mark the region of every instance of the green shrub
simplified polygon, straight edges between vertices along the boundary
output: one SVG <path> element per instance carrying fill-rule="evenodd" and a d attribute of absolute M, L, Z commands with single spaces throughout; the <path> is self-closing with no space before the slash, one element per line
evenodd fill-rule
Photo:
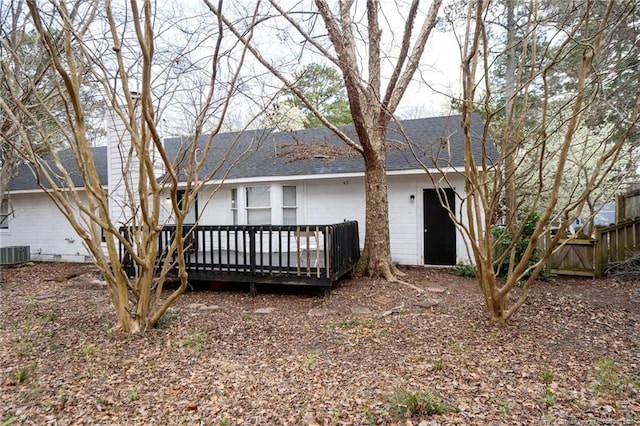
<path fill-rule="evenodd" d="M 543 383 L 548 384 L 552 383 L 555 377 L 555 375 L 552 371 L 548 370 L 544 370 L 546 371 L 542 372 L 541 376 Z"/>
<path fill-rule="evenodd" d="M 360 327 L 370 328 L 376 325 L 376 320 L 371 318 L 365 319 L 353 318 L 349 318 L 337 324 L 331 323 L 331 326 L 335 327 L 336 326 L 340 328 L 345 330 L 349 330 Z"/>
<path fill-rule="evenodd" d="M 439 397 L 429 392 L 425 392 L 420 394 L 413 392 L 403 388 L 396 391 L 392 397 L 389 412 L 394 418 L 410 418 L 416 416 L 428 416 L 448 413 L 454 411 L 458 411 L 456 407 L 444 401 Z"/>
<path fill-rule="evenodd" d="M 93 345 L 85 345 L 79 350 L 78 354 L 81 356 L 85 357 L 89 357 L 95 355 L 97 351 L 96 347 Z"/>
<path fill-rule="evenodd" d="M 153 328 L 160 329 L 164 329 L 168 328 L 168 326 L 178 318 L 177 314 L 169 312 L 168 312 L 164 314 L 163 314 L 154 325 Z"/>
<path fill-rule="evenodd" d="M 181 347 L 186 347 L 194 351 L 198 352 L 203 350 L 206 345 L 209 341 L 209 337 L 205 330 L 198 330 L 189 337 L 186 337 L 180 340 L 178 344 Z"/>
<path fill-rule="evenodd" d="M 18 385 L 23 385 L 30 381 L 38 365 L 32 362 L 31 364 L 19 368 L 15 371 L 14 376 L 14 383 Z"/>
<path fill-rule="evenodd" d="M 459 276 L 465 277 L 474 278 L 476 277 L 476 273 L 475 266 L 468 264 L 460 263 L 455 266 L 455 268 L 454 273 Z"/>
<path fill-rule="evenodd" d="M 57 314 L 54 312 L 46 312 L 48 313 L 41 314 L 39 315 L 43 323 L 46 323 L 55 321 L 57 318 Z"/>
<path fill-rule="evenodd" d="M 632 380 L 619 373 L 617 364 L 615 361 L 608 359 L 602 359 L 597 361 L 594 369 L 592 373 L 593 377 L 593 390 L 599 394 L 621 394 L 633 387 L 634 384 Z"/>
<path fill-rule="evenodd" d="M 541 399 L 541 402 L 548 407 L 551 407 L 555 405 L 555 394 L 550 388 L 546 388 L 544 398 Z"/>
<path fill-rule="evenodd" d="M 540 219 L 541 213 L 532 211 L 523 223 L 523 231 L 519 239 L 515 244 L 515 256 L 514 261 L 517 265 L 521 260 L 531 240 L 531 238 Z M 507 228 L 503 227 L 493 227 L 492 232 L 496 249 L 493 255 L 496 259 L 509 248 L 512 243 L 513 236 Z M 507 256 L 500 264 L 494 263 L 495 269 L 499 275 L 504 276 L 508 273 L 510 263 L 510 258 L 508 254 Z M 527 264 L 528 267 L 538 262 L 541 258 L 541 249 L 536 246 Z"/>

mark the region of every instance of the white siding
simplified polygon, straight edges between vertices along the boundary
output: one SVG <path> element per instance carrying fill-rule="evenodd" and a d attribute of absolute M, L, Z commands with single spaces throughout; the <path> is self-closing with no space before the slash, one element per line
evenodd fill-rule
<path fill-rule="evenodd" d="M 360 247 L 364 246 L 365 222 L 365 203 L 364 182 L 363 178 L 351 178 L 349 179 L 337 179 L 310 181 L 306 183 L 299 205 L 301 205 L 303 211 L 300 219 L 302 223 L 315 225 L 320 224 L 330 224 L 353 220 L 358 221 L 359 227 Z"/>
<path fill-rule="evenodd" d="M 465 244 L 466 237 L 460 232 L 458 232 L 456 241 L 458 254 L 457 263 L 464 263 L 466 264 L 475 263 L 471 260 L 473 256 L 467 249 L 467 244 Z M 459 175 L 450 176 L 449 180 L 458 194 L 462 195 L 463 200 L 466 196 L 465 186 L 463 177 Z M 464 224 L 468 223 L 467 217 L 463 201 L 456 196 L 456 212 Z"/>
<path fill-rule="evenodd" d="M 402 264 L 421 264 L 422 242 L 421 244 L 422 233 L 419 228 L 420 227 L 422 210 L 421 197 L 417 195 L 418 187 L 423 179 L 417 179 L 416 177 L 392 176 L 388 180 L 389 218 L 392 261 Z M 412 194 L 415 198 L 411 199 Z"/>
<path fill-rule="evenodd" d="M 10 217 L 9 228 L 0 230 L 0 246 L 30 246 L 31 259 L 46 261 L 52 260 L 73 261 L 86 261 L 85 256 L 90 256 L 83 243 L 66 219 L 44 193 L 35 193 L 31 194 L 15 194 L 11 196 L 11 202 L 14 214 Z"/>
<path fill-rule="evenodd" d="M 200 224 L 213 224 L 217 225 L 230 224 L 232 223 L 231 207 L 231 194 L 229 188 L 222 187 L 213 193 L 212 189 L 204 188 L 198 195 L 198 215 Z"/>
<path fill-rule="evenodd" d="M 392 260 L 400 264 L 413 265 L 424 265 L 423 234 L 423 202 L 422 191 L 426 188 L 434 188 L 431 180 L 425 175 L 411 175 L 409 176 L 389 176 L 388 183 L 390 240 L 391 246 Z M 358 220 L 361 249 L 364 245 L 365 227 L 365 202 L 364 179 L 338 179 L 310 181 L 306 183 L 303 202 L 304 218 L 303 223 L 318 224 L 342 222 L 344 220 Z M 458 232 L 456 239 L 457 261 L 469 263 L 469 259 L 462 235 Z M 464 185 L 461 177 L 453 177 L 451 181 L 457 191 L 463 191 Z M 456 212 L 460 210 L 460 202 L 457 198 Z M 411 199 L 412 194 L 416 199 Z"/>
<path fill-rule="evenodd" d="M 127 223 L 127 218 L 131 216 L 131 208 L 138 204 L 136 199 L 130 199 L 127 188 L 131 189 L 134 196 L 137 188 L 139 164 L 138 158 L 134 155 L 130 155 L 131 142 L 129 133 L 127 133 L 124 125 L 120 119 L 108 114 L 107 117 L 107 133 L 108 151 L 107 156 L 108 174 L 109 212 L 112 222 L 117 225 L 122 225 Z M 126 172 L 128 167 L 128 175 Z"/>
<path fill-rule="evenodd" d="M 364 225 L 365 213 L 365 203 L 364 182 L 363 178 L 352 178 L 350 179 L 337 179 L 310 181 L 305 184 L 301 204 L 303 208 L 302 221 L 308 223 L 316 224 L 335 223 L 351 220 L 355 220 Z"/>
<path fill-rule="evenodd" d="M 287 182 L 286 185 L 296 185 L 298 208 L 297 223 L 314 225 L 339 223 L 348 220 L 358 220 L 361 249 L 364 245 L 365 227 L 365 203 L 364 178 L 351 178 L 341 179 L 319 179 L 302 182 Z M 409 175 L 405 176 L 389 176 L 388 183 L 390 232 L 392 259 L 399 264 L 414 265 L 424 264 L 423 189 L 434 187 L 431 181 L 426 175 Z M 268 184 L 272 185 L 272 224 L 281 224 L 281 183 L 263 183 L 258 182 L 242 185 L 224 185 L 211 199 L 210 192 L 203 192 L 199 199 L 199 224 L 232 224 L 230 188 L 234 187 L 238 189 L 238 214 L 239 224 L 246 224 L 244 193 L 243 187 L 253 185 Z M 456 239 L 457 255 L 457 262 L 469 262 L 469 258 L 462 235 L 458 232 Z M 463 191 L 464 183 L 460 176 L 450 177 L 456 191 Z M 456 197 L 456 213 L 460 213 L 460 200 Z M 202 203 L 206 199 L 210 199 L 209 204 Z"/>
<path fill-rule="evenodd" d="M 140 175 L 140 161 L 135 152 L 131 151 L 131 136 L 121 119 L 114 114 L 108 113 L 106 117 L 107 125 L 107 163 L 109 206 L 109 210 L 112 223 L 117 226 L 131 223 L 129 219 L 140 214 L 138 186 Z M 162 168 L 157 165 L 161 164 L 155 148 L 151 148 L 151 159 L 154 166 L 154 173 L 157 178 L 163 173 Z"/>
<path fill-rule="evenodd" d="M 39 260 L 51 260 L 55 254 L 62 256 L 62 260 L 83 261 L 87 252 L 78 236 L 44 193 L 15 194 L 11 197 L 16 217 L 10 217 L 9 230 L 0 230 L 0 246 L 31 245 L 32 258 Z M 283 183 L 297 186 L 297 223 L 314 225 L 338 223 L 347 220 L 356 220 L 359 224 L 360 244 L 363 248 L 365 232 L 365 198 L 363 178 L 351 178 L 345 179 L 321 179 Z M 434 187 L 426 175 L 408 175 L 404 176 L 390 176 L 388 180 L 390 229 L 392 260 L 401 264 L 423 265 L 423 189 Z M 246 223 L 243 186 L 258 185 L 262 182 L 238 185 L 226 184 L 212 194 L 212 189 L 205 189 L 198 196 L 199 223 L 203 225 L 223 225 L 232 223 L 231 204 L 231 187 L 238 188 L 239 224 Z M 271 216 L 274 225 L 281 216 L 281 189 L 272 190 L 272 210 L 278 213 Z M 462 235 L 457 234 L 457 262 L 470 262 Z M 457 192 L 464 188 L 463 178 L 457 176 L 449 178 Z M 456 197 L 456 212 L 460 212 L 460 200 Z M 171 223 L 171 218 L 165 215 L 163 223 Z M 281 183 L 266 183 L 280 189 Z"/>
<path fill-rule="evenodd" d="M 202 225 L 218 225 L 231 224 L 232 219 L 231 214 L 230 191 L 225 188 L 221 188 L 214 192 L 212 188 L 205 187 L 197 194 L 197 209 L 198 223 Z M 172 214 L 171 209 L 171 202 L 169 198 L 168 191 L 163 196 L 161 203 L 160 223 L 167 224 L 175 224 Z"/>
<path fill-rule="evenodd" d="M 415 265 L 424 264 L 423 235 L 423 202 L 422 191 L 426 188 L 434 188 L 431 180 L 425 175 L 413 175 L 409 176 L 389 176 L 388 181 L 389 215 L 390 237 L 392 260 L 400 264 Z M 364 244 L 365 228 L 365 196 L 363 179 L 349 179 L 347 180 L 322 180 L 307 182 L 304 198 L 305 223 L 336 223 L 345 220 L 358 220 L 362 248 Z M 462 234 L 458 232 L 456 237 L 457 261 L 469 263 L 469 257 Z M 450 181 L 458 193 L 464 196 L 464 182 L 460 176 L 450 177 Z M 456 198 L 456 213 L 460 212 L 460 200 Z M 412 194 L 416 199 L 411 199 Z"/>

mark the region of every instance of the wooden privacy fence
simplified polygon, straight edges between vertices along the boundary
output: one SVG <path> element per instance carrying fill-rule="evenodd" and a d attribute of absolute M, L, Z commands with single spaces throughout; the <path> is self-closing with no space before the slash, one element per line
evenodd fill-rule
<path fill-rule="evenodd" d="M 565 239 L 560 241 L 560 245 L 547 261 L 547 267 L 552 274 L 585 276 L 594 276 L 595 254 L 597 245 L 597 241 L 593 239 Z"/>
<path fill-rule="evenodd" d="M 610 226 L 596 228 L 596 234 L 594 239 L 573 239 L 561 240 L 561 246 L 555 251 L 547 262 L 547 266 L 551 273 L 570 275 L 591 276 L 598 277 L 603 275 L 611 263 L 624 261 L 640 250 L 640 218 L 632 219 Z"/>
<path fill-rule="evenodd" d="M 640 189 L 636 189 L 617 196 L 616 203 L 616 223 L 622 223 L 640 217 Z"/>
<path fill-rule="evenodd" d="M 607 268 L 611 263 L 624 261 L 640 250 L 640 219 L 637 218 L 603 228 L 598 228 L 596 232 L 596 238 L 598 241 L 598 249 L 595 254 L 595 275 L 600 276 L 604 274 Z"/>

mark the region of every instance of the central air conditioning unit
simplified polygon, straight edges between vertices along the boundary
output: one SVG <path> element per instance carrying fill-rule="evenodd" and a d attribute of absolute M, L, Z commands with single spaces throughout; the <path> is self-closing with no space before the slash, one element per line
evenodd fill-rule
<path fill-rule="evenodd" d="M 9 247 L 4 247 L 0 248 L 0 265 L 11 265 L 30 262 L 30 246 L 11 246 Z"/>

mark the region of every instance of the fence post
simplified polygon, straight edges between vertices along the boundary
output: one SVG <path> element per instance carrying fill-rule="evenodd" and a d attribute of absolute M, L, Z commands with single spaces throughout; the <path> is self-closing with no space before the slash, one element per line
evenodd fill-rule
<path fill-rule="evenodd" d="M 626 199 L 624 194 L 618 194 L 616 198 L 616 224 L 623 222 L 625 218 L 625 214 L 626 208 L 625 203 Z"/>
<path fill-rule="evenodd" d="M 600 228 L 596 227 L 595 231 L 595 235 L 594 258 L 594 277 L 601 277 L 603 273 L 603 269 L 602 254 L 603 253 L 602 246 L 603 245 L 602 240 L 602 232 Z"/>

